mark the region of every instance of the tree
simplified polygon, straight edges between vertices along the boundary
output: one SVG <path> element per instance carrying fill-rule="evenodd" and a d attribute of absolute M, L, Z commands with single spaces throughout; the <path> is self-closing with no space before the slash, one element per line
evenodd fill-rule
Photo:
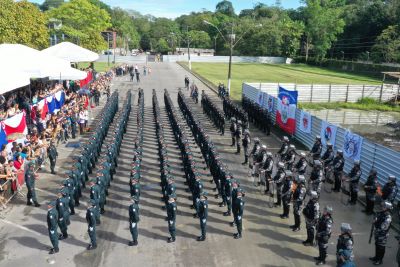
<path fill-rule="evenodd" d="M 381 35 L 377 38 L 377 42 L 372 48 L 372 59 L 377 62 L 381 62 L 381 61 L 393 63 L 391 62 L 400 62 L 400 26 L 396 25 L 392 25 L 383 31 Z"/>
<path fill-rule="evenodd" d="M 162 54 L 166 54 L 171 50 L 166 39 L 162 38 L 160 38 L 157 43 L 155 48 L 157 52 Z"/>
<path fill-rule="evenodd" d="M 232 3 L 229 1 L 225 0 L 220 2 L 216 5 L 216 13 L 221 13 L 226 15 L 230 17 L 234 17 L 235 16 L 235 12 Z"/>
<path fill-rule="evenodd" d="M 107 43 L 102 36 L 100 32 L 107 30 L 111 25 L 110 21 L 111 21 L 110 17 L 106 10 L 100 8 L 92 4 L 87 0 L 71 0 L 70 2 L 66 2 L 58 8 L 47 11 L 49 17 L 58 19 L 62 21 L 62 26 L 61 30 L 66 36 L 70 40 L 77 43 L 82 46 L 95 51 L 107 49 Z"/>
<path fill-rule="evenodd" d="M 49 38 L 47 27 L 47 17 L 34 5 L 26 1 L 15 2 L 11 0 L 0 0 L 0 43 L 17 43 L 26 45 L 34 48 L 41 49 L 47 46 Z"/>
<path fill-rule="evenodd" d="M 40 4 L 40 7 L 42 11 L 46 11 L 52 8 L 56 8 L 63 4 L 64 2 L 64 0 L 45 0 L 41 6 Z"/>
<path fill-rule="evenodd" d="M 152 49 L 150 37 L 148 34 L 144 34 L 141 36 L 140 43 L 139 42 L 141 49 L 145 50 L 143 51 L 148 51 Z"/>
<path fill-rule="evenodd" d="M 140 37 L 137 31 L 134 23 L 128 12 L 122 9 L 117 7 L 118 8 L 113 8 L 111 12 L 111 22 L 118 35 L 123 39 L 120 40 L 127 40 L 129 44 L 129 47 L 136 48 L 138 48 L 139 44 Z"/>
<path fill-rule="evenodd" d="M 191 30 L 193 31 L 189 31 L 189 39 L 191 43 L 191 46 L 197 48 L 210 48 L 211 44 L 211 39 L 209 35 L 205 32 L 203 31 L 199 31 Z M 186 41 L 186 36 L 185 39 Z"/>
<path fill-rule="evenodd" d="M 305 17 L 305 35 L 306 41 L 305 46 L 306 56 L 306 60 L 308 60 L 309 52 L 311 46 L 317 60 L 324 58 L 327 52 L 331 47 L 332 43 L 336 41 L 338 34 L 342 33 L 345 23 L 342 17 L 341 17 L 343 9 L 340 5 L 340 1 L 332 0 L 326 0 L 322 2 L 319 0 L 305 0 L 306 7 L 304 11 Z"/>

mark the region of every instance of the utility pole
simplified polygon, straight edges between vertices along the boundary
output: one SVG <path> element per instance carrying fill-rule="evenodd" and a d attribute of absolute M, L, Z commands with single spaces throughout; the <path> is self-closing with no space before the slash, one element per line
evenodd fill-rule
<path fill-rule="evenodd" d="M 188 48 L 187 46 L 188 52 L 188 60 L 189 70 L 191 70 L 191 65 L 190 50 L 190 45 L 189 30 L 189 26 L 187 26 L 187 42 Z"/>
<path fill-rule="evenodd" d="M 109 32 L 107 32 L 107 39 L 108 45 L 107 49 L 108 61 L 108 66 L 110 66 L 110 58 L 109 51 L 110 53 L 110 48 L 109 43 L 110 45 L 110 39 Z"/>
<path fill-rule="evenodd" d="M 228 94 L 230 97 L 231 81 L 231 73 L 232 63 L 233 45 L 234 34 L 233 31 L 233 22 L 231 25 L 230 46 L 230 53 L 229 62 L 228 79 Z"/>

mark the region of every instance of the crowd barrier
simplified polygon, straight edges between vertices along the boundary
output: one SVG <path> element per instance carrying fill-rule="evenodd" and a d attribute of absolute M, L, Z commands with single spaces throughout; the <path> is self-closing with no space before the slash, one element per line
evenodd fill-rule
<path fill-rule="evenodd" d="M 399 179 L 400 171 L 400 153 L 384 146 L 374 143 L 364 137 L 361 147 L 361 157 L 360 157 L 362 173 L 361 182 L 365 183 L 371 168 L 375 168 L 378 172 L 378 181 L 380 185 L 384 185 L 387 182 L 388 174 L 396 175 L 397 179 Z M 321 128 L 324 120 L 314 116 L 311 116 L 311 133 L 306 133 L 300 130 L 301 116 L 302 110 L 296 108 L 296 131 L 292 137 L 310 149 L 315 141 L 316 136 L 321 134 Z M 263 108 L 268 108 L 272 114 L 271 118 L 275 124 L 277 108 L 277 98 L 269 95 L 265 92 L 260 103 L 260 90 L 250 86 L 243 86 L 243 95 L 257 103 Z M 335 151 L 339 149 L 343 150 L 345 139 L 345 134 L 347 129 L 337 126 L 336 138 L 334 146 Z M 345 171 L 348 173 L 351 169 L 353 165 L 353 160 L 346 157 L 345 166 Z M 268 101 L 269 97 L 273 99 L 273 106 L 268 106 L 270 102 Z M 397 195 L 397 200 L 400 200 L 400 194 Z"/>

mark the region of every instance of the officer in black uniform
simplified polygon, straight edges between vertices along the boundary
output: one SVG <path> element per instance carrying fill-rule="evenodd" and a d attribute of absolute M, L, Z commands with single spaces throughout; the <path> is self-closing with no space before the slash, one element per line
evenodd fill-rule
<path fill-rule="evenodd" d="M 47 152 L 50 162 L 51 175 L 52 174 L 56 174 L 55 172 L 55 168 L 56 162 L 58 155 L 57 149 L 54 144 L 54 140 L 51 140 L 50 142 L 50 146 L 48 147 Z"/>
<path fill-rule="evenodd" d="M 311 191 L 310 194 L 310 199 L 306 206 L 303 210 L 303 214 L 305 217 L 307 232 L 307 238 L 306 240 L 302 242 L 304 246 L 314 246 L 315 230 L 320 214 L 320 207 L 318 201 L 318 195 L 316 191 Z"/>
<path fill-rule="evenodd" d="M 307 166 L 308 164 L 306 158 L 306 154 L 303 152 L 300 153 L 300 158 L 298 162 L 296 163 L 295 168 L 296 169 L 298 174 L 301 175 L 305 175 L 305 174 L 307 170 Z"/>
<path fill-rule="evenodd" d="M 242 137 L 242 123 L 239 119 L 237 122 L 236 132 L 235 133 L 236 145 L 237 149 L 236 154 L 240 154 L 241 150 L 241 142 L 240 144 Z"/>
<path fill-rule="evenodd" d="M 54 201 L 50 201 L 48 205 L 47 220 L 48 229 L 49 233 L 49 237 L 52 244 L 52 248 L 50 249 L 49 254 L 54 254 L 59 252 L 59 248 L 58 243 L 59 243 L 58 230 L 58 212 L 56 208 L 56 204 Z"/>
<path fill-rule="evenodd" d="M 364 188 L 366 195 L 366 208 L 362 211 L 369 215 L 373 214 L 376 196 L 376 194 L 378 186 L 377 177 L 377 172 L 375 168 L 371 169 L 369 175 L 365 184 L 364 183 Z"/>
<path fill-rule="evenodd" d="M 389 175 L 388 177 L 388 181 L 384 186 L 382 190 L 382 200 L 388 201 L 393 204 L 393 203 L 395 200 L 398 192 L 398 188 L 396 184 L 396 177 L 393 175 Z"/>
<path fill-rule="evenodd" d="M 283 183 L 282 192 L 283 213 L 283 214 L 280 215 L 280 218 L 283 219 L 289 218 L 290 204 L 292 197 L 292 195 L 293 191 L 292 191 L 293 175 L 291 171 L 286 171 L 285 174 L 285 179 Z"/>
<path fill-rule="evenodd" d="M 131 196 L 132 203 L 129 207 L 129 228 L 131 233 L 132 239 L 132 241 L 129 241 L 129 246 L 137 246 L 138 244 L 138 225 L 137 225 L 140 220 L 139 215 L 139 200 L 137 196 L 133 195 L 134 196 Z"/>
<path fill-rule="evenodd" d="M 244 190 L 240 189 L 238 190 L 237 191 L 237 196 L 233 203 L 232 208 L 233 213 L 234 217 L 234 223 L 236 224 L 237 228 L 237 233 L 234 234 L 234 238 L 237 239 L 241 238 L 242 236 L 242 220 L 244 209 L 244 205 L 245 203 L 243 198 L 245 195 L 245 194 Z"/>
<path fill-rule="evenodd" d="M 40 205 L 37 200 L 36 196 L 35 187 L 35 180 L 36 180 L 38 176 L 34 171 L 34 164 L 32 161 L 27 164 L 27 166 L 28 168 L 25 173 L 25 181 L 27 188 L 28 192 L 27 193 L 27 205 L 29 206 L 33 204 L 34 204 L 35 207 L 40 207 Z"/>
<path fill-rule="evenodd" d="M 241 164 L 244 165 L 248 163 L 249 153 L 249 148 L 251 144 L 251 137 L 249 129 L 246 129 L 245 128 L 243 137 L 242 142 L 244 153 L 245 161 Z"/>
<path fill-rule="evenodd" d="M 310 151 L 311 156 L 313 157 L 313 160 L 317 160 L 320 159 L 321 153 L 322 153 L 322 149 L 321 136 L 317 135 L 316 138 L 315 142 L 313 146 Z"/>
<path fill-rule="evenodd" d="M 90 239 L 90 243 L 87 248 L 87 250 L 93 250 L 97 248 L 96 233 L 96 212 L 95 208 L 97 204 L 95 200 L 94 199 L 90 199 L 86 214 L 86 220 L 88 224 L 88 232 Z"/>
<path fill-rule="evenodd" d="M 328 242 L 331 235 L 333 222 L 332 215 L 333 210 L 331 206 L 326 206 L 321 216 L 318 221 L 317 228 L 316 239 L 318 244 L 319 252 L 319 256 L 313 259 L 317 260 L 316 265 L 323 265 L 326 263 L 325 261 L 327 254 Z"/>
<path fill-rule="evenodd" d="M 284 135 L 282 143 L 280 150 L 276 153 L 280 156 L 280 160 L 283 161 L 284 161 L 289 150 L 289 139 L 286 135 L 285 137 Z"/>
<path fill-rule="evenodd" d="M 342 150 L 338 150 L 335 157 L 332 162 L 333 167 L 334 177 L 335 181 L 333 191 L 336 192 L 340 192 L 341 187 L 342 183 L 342 178 L 343 170 L 345 162 L 343 155 L 343 151 Z"/>
<path fill-rule="evenodd" d="M 359 183 L 362 173 L 360 165 L 360 161 L 356 160 L 355 162 L 354 160 L 354 165 L 349 174 L 349 178 L 348 180 L 350 183 L 350 197 L 349 204 L 354 205 L 356 204 L 358 198 L 359 184 Z"/>
<path fill-rule="evenodd" d="M 383 259 L 387 242 L 389 235 L 389 231 L 391 224 L 392 220 L 391 211 L 393 207 L 392 203 L 388 201 L 383 201 L 381 205 L 382 210 L 376 214 L 374 221 L 375 248 L 375 257 L 369 258 L 373 263 L 375 265 L 379 265 L 383 264 Z"/>
<path fill-rule="evenodd" d="M 301 221 L 301 217 L 300 217 L 306 195 L 307 190 L 306 192 L 305 183 L 306 181 L 304 176 L 303 175 L 299 175 L 296 182 L 297 185 L 295 190 L 293 194 L 293 209 L 294 221 L 294 225 L 290 226 L 294 232 L 298 232 L 300 229 Z"/>
<path fill-rule="evenodd" d="M 208 213 L 208 207 L 207 194 L 204 190 L 200 195 L 200 199 L 198 203 L 198 209 L 197 207 L 198 212 L 198 216 L 200 220 L 201 234 L 202 235 L 197 238 L 198 241 L 204 241 L 206 238 L 206 228 Z"/>
<path fill-rule="evenodd" d="M 284 164 L 283 162 L 279 162 L 278 165 L 278 170 L 273 179 L 273 181 L 276 185 L 277 197 L 277 201 L 278 202 L 274 203 L 274 207 L 281 206 L 282 198 L 282 189 L 283 183 L 285 180 L 286 173 L 284 168 Z"/>
<path fill-rule="evenodd" d="M 75 208 L 74 210 L 75 204 L 75 199 L 74 197 L 76 188 L 75 185 L 75 181 L 70 177 L 68 173 L 65 174 L 66 179 L 64 180 L 63 185 L 67 190 L 68 194 L 66 197 L 68 198 L 68 205 L 71 212 L 69 213 L 72 215 L 76 214 L 75 213 Z"/>
<path fill-rule="evenodd" d="M 175 242 L 176 238 L 176 230 L 175 226 L 176 222 L 176 216 L 177 206 L 174 198 L 172 197 L 170 197 L 168 202 L 167 209 L 167 213 L 168 227 L 170 235 L 170 236 L 168 239 L 168 243 L 172 243 Z"/>
<path fill-rule="evenodd" d="M 237 130 L 236 118 L 232 117 L 234 118 L 231 118 L 231 122 L 230 129 L 232 142 L 231 146 L 235 146 L 235 144 L 236 138 L 235 138 Z"/>
<path fill-rule="evenodd" d="M 228 173 L 225 177 L 224 185 L 223 188 L 222 192 L 223 202 L 225 202 L 227 207 L 227 211 L 222 214 L 225 216 L 231 216 L 232 204 L 232 192 L 233 188 L 231 176 Z"/>

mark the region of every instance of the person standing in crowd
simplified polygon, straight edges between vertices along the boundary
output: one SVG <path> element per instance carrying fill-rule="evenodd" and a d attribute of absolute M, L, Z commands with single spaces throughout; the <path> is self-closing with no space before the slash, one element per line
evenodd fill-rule
<path fill-rule="evenodd" d="M 320 214 L 320 207 L 318 201 L 318 193 L 315 191 L 311 191 L 310 194 L 310 199 L 303 211 L 303 214 L 305 217 L 307 232 L 307 238 L 303 243 L 304 246 L 314 246 L 315 230 Z"/>
<path fill-rule="evenodd" d="M 388 177 L 388 181 L 384 186 L 382 190 L 382 200 L 387 201 L 388 201 L 393 204 L 393 203 L 395 200 L 398 192 L 398 188 L 396 184 L 396 177 L 393 175 L 389 175 Z"/>
<path fill-rule="evenodd" d="M 234 238 L 237 239 L 243 238 L 242 237 L 242 220 L 244 209 L 244 205 L 245 203 L 243 198 L 245 195 L 245 194 L 244 190 L 240 189 L 238 189 L 237 192 L 237 196 L 233 203 L 232 208 L 234 218 L 234 222 L 236 225 L 237 229 L 237 233 L 234 234 Z"/>
<path fill-rule="evenodd" d="M 292 179 L 293 175 L 291 171 L 286 171 L 285 175 L 285 179 L 283 183 L 282 192 L 283 212 L 280 216 L 281 219 L 285 219 L 289 218 L 290 207 L 290 203 L 292 198 L 292 192 L 293 194 L 292 187 Z"/>
<path fill-rule="evenodd" d="M 333 191 L 336 192 L 340 192 L 342 184 L 342 178 L 343 170 L 345 162 L 343 155 L 343 151 L 342 150 L 338 150 L 335 157 L 332 162 L 333 168 L 335 182 L 334 180 L 334 186 Z"/>
<path fill-rule="evenodd" d="M 130 68 L 130 72 L 129 70 L 130 76 L 130 81 L 132 81 L 133 83 L 134 79 L 134 72 L 133 68 Z"/>
<path fill-rule="evenodd" d="M 79 121 L 80 135 L 83 135 L 85 126 L 85 114 L 83 109 L 82 107 L 79 111 Z"/>
<path fill-rule="evenodd" d="M 377 173 L 376 169 L 371 169 L 369 175 L 365 184 L 364 183 L 364 188 L 366 195 L 366 208 L 362 211 L 364 212 L 368 215 L 373 214 L 377 190 L 378 186 L 377 179 Z"/>
<path fill-rule="evenodd" d="M 185 87 L 188 91 L 189 90 L 189 86 L 190 82 L 188 76 L 185 76 L 184 81 Z"/>
<path fill-rule="evenodd" d="M 349 223 L 342 223 L 341 226 L 341 234 L 339 235 L 336 248 L 337 266 L 343 267 L 346 266 L 353 266 L 347 264 L 352 263 L 354 257 L 353 250 L 353 246 L 354 242 L 352 234 L 352 229 Z"/>
<path fill-rule="evenodd" d="M 235 146 L 236 140 L 235 135 L 237 131 L 237 129 L 236 118 L 232 117 L 231 119 L 231 123 L 230 127 L 231 137 L 232 141 L 231 146 Z"/>
<path fill-rule="evenodd" d="M 132 241 L 129 241 L 128 245 L 131 246 L 137 246 L 138 244 L 138 223 L 140 219 L 139 216 L 139 207 L 138 203 L 139 201 L 137 197 L 138 196 L 131 196 L 132 203 L 129 207 L 129 228 L 131 233 L 132 239 Z"/>
<path fill-rule="evenodd" d="M 136 79 L 137 83 L 140 83 L 140 72 L 136 72 Z"/>
<path fill-rule="evenodd" d="M 349 204 L 353 205 L 357 205 L 356 204 L 358 197 L 359 185 L 359 181 L 361 177 L 362 173 L 360 165 L 360 161 L 354 161 L 354 165 L 349 174 L 350 190 L 350 197 Z"/>
<path fill-rule="evenodd" d="M 169 197 L 169 200 L 167 206 L 167 213 L 168 227 L 170 235 L 170 236 L 168 239 L 168 243 L 172 243 L 175 242 L 176 238 L 176 230 L 175 226 L 176 222 L 176 214 L 177 206 L 174 198 L 173 197 Z"/>
<path fill-rule="evenodd" d="M 236 145 L 237 149 L 236 154 L 240 154 L 241 150 L 241 144 L 240 144 L 242 133 L 242 122 L 239 120 L 238 119 L 235 135 L 236 141 Z"/>
<path fill-rule="evenodd" d="M 25 182 L 27 186 L 28 191 L 27 196 L 27 205 L 29 206 L 33 204 L 34 204 L 35 207 L 40 207 L 40 205 L 37 200 L 36 196 L 35 187 L 35 181 L 38 177 L 38 176 L 34 171 L 34 164 L 33 162 L 29 162 L 27 165 L 28 168 L 25 173 Z"/>
<path fill-rule="evenodd" d="M 95 212 L 96 214 L 95 207 L 98 204 L 92 199 L 90 199 L 86 214 L 86 219 L 88 226 L 88 232 L 90 239 L 90 243 L 87 248 L 87 250 L 93 250 L 97 248 L 96 233 L 96 217 Z"/>
<path fill-rule="evenodd" d="M 304 176 L 303 175 L 299 175 L 296 182 L 297 184 L 296 188 L 293 194 L 293 209 L 294 221 L 294 225 L 290 226 L 293 232 L 297 232 L 300 231 L 301 220 L 300 213 L 301 213 L 306 195 L 305 181 L 306 181 Z"/>
<path fill-rule="evenodd" d="M 56 207 L 58 214 L 58 225 L 60 229 L 61 233 L 58 237 L 59 240 L 62 240 L 68 238 L 68 228 L 65 215 L 66 213 L 66 209 L 68 209 L 67 205 L 66 204 L 63 199 L 63 196 L 61 192 L 58 192 L 57 194 Z"/>
<path fill-rule="evenodd" d="M 52 248 L 50 249 L 49 254 L 54 254 L 59 252 L 59 248 L 58 243 L 59 243 L 58 228 L 58 212 L 56 208 L 56 203 L 53 201 L 48 204 L 47 221 L 49 236 L 50 240 L 52 244 Z"/>
<path fill-rule="evenodd" d="M 281 161 L 285 162 L 284 161 L 289 150 L 289 139 L 286 135 L 285 137 L 284 135 L 282 143 L 280 150 L 276 153 L 280 156 L 280 161 Z"/>
<path fill-rule="evenodd" d="M 313 160 L 319 160 L 322 152 L 322 148 L 321 136 L 317 135 L 316 138 L 315 142 L 313 146 L 310 151 L 310 153 L 313 158 Z"/>
<path fill-rule="evenodd" d="M 249 153 L 249 148 L 251 144 L 251 137 L 249 129 L 246 129 L 245 128 L 243 137 L 242 142 L 244 153 L 245 160 L 244 161 L 242 164 L 242 165 L 246 165 L 248 163 Z"/>
<path fill-rule="evenodd" d="M 51 174 L 56 174 L 55 170 L 56 162 L 58 155 L 57 149 L 54 144 L 54 140 L 52 140 L 50 141 L 50 145 L 47 149 L 47 154 L 49 158 L 50 162 L 50 166 Z"/>
<path fill-rule="evenodd" d="M 204 241 L 206 238 L 206 229 L 208 214 L 208 208 L 207 193 L 204 191 L 203 191 L 200 196 L 200 200 L 198 203 L 198 209 L 197 207 L 198 212 L 198 216 L 200 221 L 201 234 L 202 235 L 197 238 L 197 241 Z"/>
<path fill-rule="evenodd" d="M 381 206 L 382 210 L 376 214 L 373 224 L 374 224 L 375 244 L 375 256 L 370 258 L 374 265 L 379 265 L 383 264 L 383 259 L 385 252 L 387 242 L 389 235 L 389 230 L 392 222 L 391 211 L 393 207 L 392 203 L 388 201 L 382 201 Z"/>
<path fill-rule="evenodd" d="M 324 209 L 323 213 L 319 219 L 317 226 L 317 230 L 316 239 L 318 244 L 319 252 L 319 256 L 315 258 L 316 262 L 317 260 L 316 265 L 322 265 L 326 264 L 325 260 L 327 256 L 328 241 L 331 236 L 333 222 L 332 215 L 333 210 L 331 206 L 326 206 Z"/>

